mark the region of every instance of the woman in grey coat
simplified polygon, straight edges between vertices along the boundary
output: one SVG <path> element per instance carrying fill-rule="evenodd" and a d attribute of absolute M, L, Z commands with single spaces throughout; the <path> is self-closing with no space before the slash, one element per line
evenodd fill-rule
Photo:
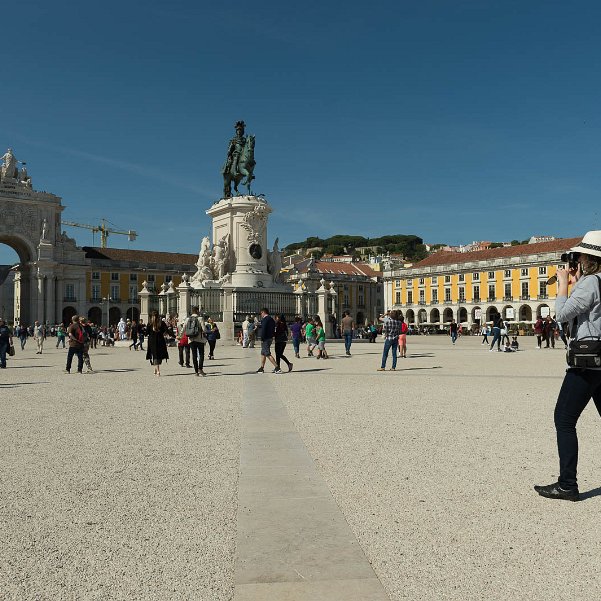
<path fill-rule="evenodd" d="M 560 474 L 557 482 L 544 486 L 535 486 L 535 490 L 543 497 L 573 501 L 580 500 L 577 479 L 578 443 L 576 428 L 577 421 L 591 398 L 601 416 L 601 357 L 600 366 L 582 367 L 568 367 L 559 394 L 554 414 L 560 469 Z M 555 307 L 557 321 L 572 323 L 571 334 L 573 339 L 599 339 L 601 335 L 601 231 L 592 231 L 587 233 L 580 244 L 570 250 L 577 263 L 577 267 L 557 271 L 558 289 Z M 570 281 L 574 284 L 568 298 L 568 285 Z"/>

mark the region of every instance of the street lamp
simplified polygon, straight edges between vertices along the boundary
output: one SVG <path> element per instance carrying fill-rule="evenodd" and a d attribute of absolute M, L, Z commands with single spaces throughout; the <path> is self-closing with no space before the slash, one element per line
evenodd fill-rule
<path fill-rule="evenodd" d="M 109 328 L 110 324 L 110 315 L 109 317 L 110 309 L 110 303 L 113 299 L 109 296 L 102 298 L 102 303 L 105 304 L 106 302 L 107 310 L 107 318 L 106 325 L 107 329 Z"/>

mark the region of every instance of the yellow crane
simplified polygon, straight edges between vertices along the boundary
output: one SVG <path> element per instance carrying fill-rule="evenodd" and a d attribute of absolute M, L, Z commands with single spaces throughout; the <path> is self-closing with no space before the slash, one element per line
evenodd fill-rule
<path fill-rule="evenodd" d="M 133 241 L 137 238 L 137 234 L 134 230 L 122 231 L 114 229 L 108 227 L 106 219 L 102 219 L 100 225 L 96 226 L 66 221 L 61 221 L 62 225 L 87 229 L 92 231 L 93 233 L 100 232 L 101 240 L 101 248 L 107 248 L 107 241 L 109 234 L 127 235 L 129 242 Z"/>

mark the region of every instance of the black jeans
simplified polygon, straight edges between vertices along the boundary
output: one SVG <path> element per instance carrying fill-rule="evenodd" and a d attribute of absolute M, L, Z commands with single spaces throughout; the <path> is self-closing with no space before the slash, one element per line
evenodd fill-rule
<path fill-rule="evenodd" d="M 194 368 L 195 372 L 198 373 L 203 370 L 204 363 L 205 347 L 205 342 L 201 343 L 196 341 L 194 341 L 189 344 L 192 356 Z"/>
<path fill-rule="evenodd" d="M 288 359 L 284 356 L 284 352 L 286 345 L 286 341 L 280 341 L 276 340 L 274 345 L 275 353 L 275 357 L 277 368 L 280 368 L 280 363 L 282 359 L 289 367 L 291 365 Z"/>
<path fill-rule="evenodd" d="M 178 345 L 179 362 L 180 366 L 184 364 L 184 353 L 185 355 L 185 365 L 188 366 L 190 365 L 190 346 L 188 345 Z"/>
<path fill-rule="evenodd" d="M 576 429 L 576 424 L 582 412 L 592 397 L 598 411 L 601 416 L 601 370 L 569 369 L 566 373 L 558 398 L 554 413 L 560 468 L 559 485 L 564 489 L 577 489 L 578 439 Z"/>
<path fill-rule="evenodd" d="M 213 358 L 214 354 L 214 350 L 216 345 L 216 340 L 208 340 L 209 346 L 209 357 Z"/>
<path fill-rule="evenodd" d="M 83 367 L 83 347 L 77 347 L 69 346 L 68 351 L 66 367 L 66 371 L 70 371 L 71 369 L 73 357 L 76 354 L 78 359 L 78 364 L 77 371 L 82 373 Z"/>

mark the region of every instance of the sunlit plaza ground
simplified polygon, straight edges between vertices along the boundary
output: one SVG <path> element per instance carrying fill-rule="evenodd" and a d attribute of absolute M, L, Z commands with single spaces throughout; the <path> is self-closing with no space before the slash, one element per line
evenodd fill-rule
<path fill-rule="evenodd" d="M 141 354 L 122 348 L 92 350 L 93 375 L 62 374 L 67 353 L 48 342 L 43 355 L 37 355 L 31 340 L 0 374 L 0 599 L 279 599 L 383 599 L 592 599 L 601 595 L 600 544 L 597 525 L 601 502 L 601 441 L 599 419 L 591 403 L 578 425 L 581 444 L 579 481 L 584 500 L 576 504 L 539 498 L 531 486 L 552 482 L 558 473 L 552 412 L 564 369 L 563 344 L 552 350 L 535 350 L 535 338 L 522 338 L 520 353 L 489 353 L 478 338 L 461 338 L 454 348 L 446 336 L 409 337 L 408 359 L 399 359 L 398 371 L 377 372 L 383 343 L 356 343 L 351 357 L 344 357 L 341 343 L 330 343 L 331 360 L 296 359 L 291 374 L 256 374 L 260 350 L 220 345 L 204 379 L 177 365 L 174 351 L 159 380 Z"/>

